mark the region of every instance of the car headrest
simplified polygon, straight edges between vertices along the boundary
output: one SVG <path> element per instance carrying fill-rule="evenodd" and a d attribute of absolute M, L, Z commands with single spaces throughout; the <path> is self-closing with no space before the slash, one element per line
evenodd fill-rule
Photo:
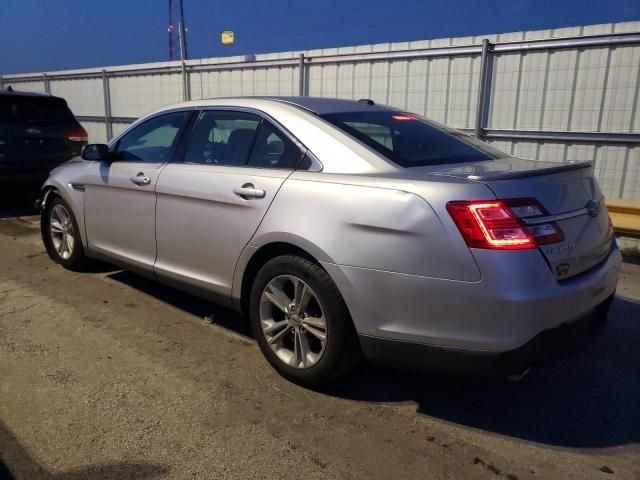
<path fill-rule="evenodd" d="M 228 139 L 227 144 L 229 147 L 234 148 L 244 147 L 248 149 L 253 139 L 255 131 L 252 129 L 236 129 L 231 132 Z"/>

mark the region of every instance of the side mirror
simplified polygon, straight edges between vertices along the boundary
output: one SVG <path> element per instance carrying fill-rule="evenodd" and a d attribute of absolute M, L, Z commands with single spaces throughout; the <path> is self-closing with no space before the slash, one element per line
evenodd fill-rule
<path fill-rule="evenodd" d="M 82 159 L 92 161 L 107 161 L 109 156 L 108 146 L 105 144 L 90 144 L 83 147 L 81 151 L 81 155 Z"/>

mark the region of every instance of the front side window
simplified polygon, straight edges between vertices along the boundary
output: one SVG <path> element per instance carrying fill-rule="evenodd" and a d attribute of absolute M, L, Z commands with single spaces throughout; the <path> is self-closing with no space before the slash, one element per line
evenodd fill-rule
<path fill-rule="evenodd" d="M 152 118 L 144 122 L 123 136 L 119 141 L 113 154 L 114 161 L 125 161 L 138 162 L 161 163 L 170 161 L 179 140 L 179 134 L 186 124 L 191 112 L 186 111 L 166 114 Z"/>
<path fill-rule="evenodd" d="M 359 111 L 322 115 L 324 119 L 359 140 L 397 164 L 404 167 L 410 167 L 478 161 L 508 157 L 508 155 L 470 136 L 414 115 L 392 111 L 382 111 L 364 112 Z"/>

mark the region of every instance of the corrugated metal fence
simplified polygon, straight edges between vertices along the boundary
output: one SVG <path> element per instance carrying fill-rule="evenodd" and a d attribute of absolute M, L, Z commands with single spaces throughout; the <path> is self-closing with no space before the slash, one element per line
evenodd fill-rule
<path fill-rule="evenodd" d="M 640 200 L 640 116 L 638 112 L 640 77 L 640 21 L 550 30 L 360 46 L 318 50 L 159 63 L 0 77 L 0 86 L 12 85 L 16 90 L 45 91 L 65 98 L 90 134 L 91 141 L 100 142 L 112 137 L 137 117 L 158 107 L 183 100 L 221 96 L 268 95 L 304 95 L 370 99 L 421 114 L 454 127 L 467 130 L 516 156 L 554 161 L 590 160 L 594 162 L 600 184 L 608 197 Z"/>

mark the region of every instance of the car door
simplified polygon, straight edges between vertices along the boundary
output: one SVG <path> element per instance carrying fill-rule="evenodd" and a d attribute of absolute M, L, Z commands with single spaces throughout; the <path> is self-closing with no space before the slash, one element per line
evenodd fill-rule
<path fill-rule="evenodd" d="M 302 149 L 293 140 L 267 120 L 254 113 L 225 110 L 203 110 L 194 128 L 182 162 L 169 164 L 163 171 L 157 186 L 156 232 L 158 253 L 155 268 L 157 276 L 188 283 L 219 294 L 230 295 L 235 266 L 239 255 L 252 237 L 283 182 L 290 174 L 302 156 Z"/>
<path fill-rule="evenodd" d="M 89 250 L 143 271 L 152 271 L 156 255 L 155 228 L 156 185 L 158 177 L 163 167 L 173 158 L 182 133 L 193 111 L 178 111 L 155 116 L 141 123 L 123 135 L 111 148 L 109 161 L 101 163 L 94 173 L 85 180 L 85 224 Z"/>

